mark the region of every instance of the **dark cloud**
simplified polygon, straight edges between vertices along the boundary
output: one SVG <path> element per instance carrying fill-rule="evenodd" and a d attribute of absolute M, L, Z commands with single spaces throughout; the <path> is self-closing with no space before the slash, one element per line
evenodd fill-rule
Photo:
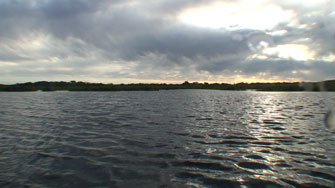
<path fill-rule="evenodd" d="M 60 79 L 64 76 L 78 76 L 99 79 L 100 76 L 110 80 L 124 78 L 161 80 L 168 79 L 187 79 L 205 72 L 213 77 L 219 76 L 223 73 L 233 76 L 237 72 L 247 77 L 256 76 L 261 73 L 286 78 L 307 79 L 326 79 L 335 75 L 331 70 L 334 69 L 334 60 L 322 60 L 327 56 L 335 54 L 334 27 L 333 21 L 335 16 L 334 11 L 325 7 L 303 7 L 284 1 L 272 1 L 285 9 L 291 9 L 295 11 L 298 24 L 282 23 L 272 30 L 263 31 L 248 29 L 232 30 L 228 28 L 214 29 L 197 27 L 183 24 L 177 20 L 179 12 L 186 8 L 203 5 L 216 1 L 193 0 L 166 0 L 152 1 L 130 0 L 56 0 L 0 0 L 0 66 L 6 68 L 6 75 L 3 79 L 12 80 L 20 75 L 33 78 L 38 74 L 45 75 L 45 80 L 51 75 Z M 315 59 L 304 62 L 292 59 L 281 59 L 275 55 L 263 54 L 262 50 L 267 47 L 273 47 L 287 44 L 300 44 L 308 46 L 316 55 Z M 89 72 L 100 66 L 107 68 L 100 72 Z M 266 59 L 249 58 L 255 54 L 266 56 Z M 281 30 L 287 30 L 285 34 L 275 35 L 270 33 Z M 269 46 L 260 46 L 262 40 Z M 18 66 L 7 66 L 8 63 L 14 63 Z"/>
<path fill-rule="evenodd" d="M 221 31 L 214 31 L 206 29 L 183 27 L 180 26 L 175 28 L 170 28 L 167 30 L 162 30 L 144 33 L 139 37 L 125 42 L 124 47 L 136 51 L 134 54 L 140 55 L 143 53 L 156 53 L 165 54 L 172 59 L 178 59 L 184 57 L 191 59 L 196 59 L 200 57 L 205 58 L 210 58 L 224 55 L 229 56 L 247 54 L 251 51 L 248 47 L 246 38 L 244 36 L 240 41 L 233 38 L 231 32 Z"/>

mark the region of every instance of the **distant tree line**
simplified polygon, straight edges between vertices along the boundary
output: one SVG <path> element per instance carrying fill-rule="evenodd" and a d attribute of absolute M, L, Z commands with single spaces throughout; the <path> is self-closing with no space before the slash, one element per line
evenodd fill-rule
<path fill-rule="evenodd" d="M 51 82 L 45 81 L 21 83 L 10 85 L 6 85 L 0 84 L 0 91 L 7 92 L 39 91 L 63 91 L 61 90 L 70 91 L 146 91 L 165 90 L 188 89 L 199 89 L 222 90 L 245 90 L 268 91 L 335 91 L 335 80 L 328 80 L 321 82 L 287 82 L 265 83 L 240 83 L 236 84 L 218 83 L 201 83 L 195 82 L 191 83 L 187 81 L 181 84 L 146 84 L 142 83 L 134 84 L 110 84 L 79 82 L 74 81 L 66 82 L 62 81 L 58 82 Z"/>

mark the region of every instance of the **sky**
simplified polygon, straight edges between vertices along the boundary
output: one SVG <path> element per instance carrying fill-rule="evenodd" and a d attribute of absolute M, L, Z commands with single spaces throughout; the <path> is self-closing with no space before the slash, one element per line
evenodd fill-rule
<path fill-rule="evenodd" d="M 99 0 L 0 0 L 0 83 L 6 84 L 41 81 L 77 81 L 111 83 L 179 83 L 186 81 L 230 83 L 247 82 L 308 81 L 319 81 L 335 78 L 335 0 L 252 0 Z"/>

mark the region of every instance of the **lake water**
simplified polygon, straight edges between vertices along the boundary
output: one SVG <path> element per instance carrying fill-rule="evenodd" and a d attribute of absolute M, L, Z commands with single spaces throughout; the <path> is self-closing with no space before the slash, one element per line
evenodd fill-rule
<path fill-rule="evenodd" d="M 17 93 L 0 93 L 0 187 L 81 187 L 141 187 L 145 188 L 156 187 L 238 187 L 242 188 L 253 187 L 335 187 L 335 133 L 328 130 L 324 125 L 324 116 L 330 108 L 335 106 L 335 93 L 299 92 L 301 93 L 193 90 L 173 90 L 171 91 L 127 92 L 39 92 Z"/>

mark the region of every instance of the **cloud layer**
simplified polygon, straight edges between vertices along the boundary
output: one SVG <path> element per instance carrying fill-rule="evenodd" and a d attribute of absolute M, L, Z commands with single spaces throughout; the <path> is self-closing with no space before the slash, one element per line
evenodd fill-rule
<path fill-rule="evenodd" d="M 322 80 L 335 78 L 335 1 L 330 0 L 318 1 L 309 0 L 303 4 L 293 1 L 257 1 L 257 4 L 248 5 L 246 1 L 166 0 L 96 0 L 0 0 L 0 83 L 7 83 L 43 80 L 79 80 L 97 82 L 179 82 L 184 80 L 218 82 L 263 81 L 279 81 Z M 218 12 L 208 17 L 202 14 L 189 22 L 182 17 L 191 11 L 195 15 L 202 12 Z M 251 18 L 248 22 L 240 21 L 247 16 Z M 282 20 L 276 18 L 279 13 L 284 15 Z M 264 25 L 270 19 L 274 21 L 270 24 Z M 208 21 L 209 25 L 204 25 L 202 21 Z M 273 15 L 267 10 L 275 10 Z M 257 11 L 257 17 L 251 16 Z M 227 13 L 227 6 L 232 11 Z M 264 20 L 258 18 L 264 16 Z M 214 23 L 212 28 L 210 23 Z"/>

